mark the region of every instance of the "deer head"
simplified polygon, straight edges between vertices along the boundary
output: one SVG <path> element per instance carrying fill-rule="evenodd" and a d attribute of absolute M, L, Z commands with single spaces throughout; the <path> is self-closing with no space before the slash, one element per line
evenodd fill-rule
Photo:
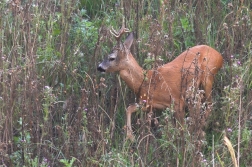
<path fill-rule="evenodd" d="M 112 30 L 110 31 L 112 35 L 116 38 L 117 42 L 116 46 L 114 47 L 113 48 L 112 52 L 107 56 L 101 64 L 100 63 L 97 69 L 102 72 L 114 72 L 119 71 L 126 68 L 128 63 L 127 56 L 130 52 L 130 48 L 132 44 L 133 40 L 133 33 L 131 32 L 124 42 L 123 44 L 120 40 L 120 39 L 122 35 L 126 32 L 129 32 L 129 30 L 123 26 L 119 32 L 116 32 L 112 27 Z"/>

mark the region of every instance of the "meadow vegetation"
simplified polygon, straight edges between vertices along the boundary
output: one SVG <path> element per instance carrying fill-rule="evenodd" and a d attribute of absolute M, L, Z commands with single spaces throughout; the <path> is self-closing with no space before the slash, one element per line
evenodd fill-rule
<path fill-rule="evenodd" d="M 252 3 L 248 0 L 126 0 L 72 0 L 68 1 L 58 0 L 2 0 L 0 4 L 0 121 L 0 166 L 39 166 L 43 167 L 54 166 L 116 166 L 166 166 L 213 166 L 220 167 L 237 165 L 243 167 L 252 166 L 252 39 Z M 190 47 L 200 44 L 206 44 L 218 50 L 223 56 L 225 64 L 216 77 L 212 94 L 213 100 L 212 113 L 203 132 L 199 130 L 196 119 L 189 123 L 185 130 L 185 152 L 181 153 L 176 141 L 179 137 L 179 130 L 173 126 L 173 109 L 169 108 L 153 116 L 153 125 L 148 123 L 147 114 L 140 111 L 133 115 L 133 125 L 136 141 L 132 142 L 125 140 L 125 109 L 128 104 L 136 102 L 136 96 L 116 74 L 100 74 L 96 68 L 99 62 L 109 53 L 116 42 L 109 31 L 112 27 L 119 29 L 122 24 L 123 17 L 127 28 L 134 32 L 135 40 L 132 48 L 132 52 L 140 65 L 146 69 L 156 67 L 172 60 L 183 51 Z M 196 94 L 188 92 L 192 101 L 202 101 L 195 95 L 203 93 L 195 89 Z M 193 105 L 189 108 L 195 111 L 196 115 L 203 108 Z M 193 134 L 189 129 L 194 128 Z"/>

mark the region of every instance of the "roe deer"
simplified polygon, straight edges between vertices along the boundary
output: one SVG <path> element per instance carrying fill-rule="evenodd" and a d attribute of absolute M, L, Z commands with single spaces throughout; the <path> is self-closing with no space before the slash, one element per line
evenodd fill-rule
<path fill-rule="evenodd" d="M 111 32 L 116 38 L 117 44 L 113 49 L 112 53 L 108 55 L 102 63 L 98 65 L 98 70 L 102 72 L 114 72 L 119 71 L 120 76 L 139 98 L 139 103 L 132 104 L 126 109 L 127 123 L 127 139 L 135 139 L 132 133 L 131 120 L 131 115 L 140 108 L 144 111 L 149 111 L 153 109 L 164 109 L 174 104 L 174 118 L 182 125 L 184 124 L 185 110 L 184 111 L 185 103 L 185 94 L 187 89 L 194 84 L 196 88 L 203 87 L 205 94 L 205 100 L 209 103 L 211 103 L 211 94 L 214 77 L 223 64 L 223 59 L 220 53 L 208 46 L 204 45 L 195 46 L 185 51 L 172 61 L 155 69 L 149 70 L 144 70 L 137 62 L 130 51 L 131 46 L 133 42 L 133 33 L 129 34 L 124 43 L 120 41 L 122 34 L 130 31 L 123 26 L 121 30 L 117 33 L 113 28 Z M 208 110 L 205 114 L 206 119 L 210 113 Z"/>

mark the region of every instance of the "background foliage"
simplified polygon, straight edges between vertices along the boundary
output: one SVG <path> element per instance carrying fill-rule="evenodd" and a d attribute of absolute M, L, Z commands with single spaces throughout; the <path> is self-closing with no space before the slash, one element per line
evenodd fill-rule
<path fill-rule="evenodd" d="M 0 164 L 4 166 L 135 166 L 231 166 L 233 163 L 228 149 L 223 142 L 223 136 L 227 136 L 232 143 L 239 166 L 252 166 L 251 140 L 252 120 L 251 104 L 252 96 L 252 49 L 251 45 L 252 33 L 252 6 L 251 2 L 242 0 L 162 0 L 158 1 L 152 0 L 127 1 L 111 0 L 73 0 L 69 1 L 57 0 L 52 1 L 44 0 L 5 0 L 0 2 L 0 48 Z M 109 32 L 111 27 L 120 28 L 124 16 L 127 27 L 136 33 L 132 51 L 138 61 L 144 68 L 148 69 L 172 60 L 184 50 L 198 44 L 207 44 L 217 49 L 223 55 L 225 62 L 224 66 L 216 77 L 213 93 L 214 104 L 211 117 L 205 131 L 202 147 L 197 153 L 197 139 L 191 134 L 186 135 L 186 154 L 182 155 L 176 143 L 178 129 L 174 128 L 171 123 L 172 115 L 169 108 L 158 115 L 159 125 L 151 128 L 147 122 L 145 113 L 138 113 L 134 116 L 135 120 L 134 127 L 137 140 L 134 144 L 125 140 L 125 132 L 123 128 L 125 123 L 125 109 L 128 104 L 136 101 L 135 96 L 115 74 L 102 75 L 96 71 L 97 65 L 112 48 L 115 42 Z M 200 159 L 195 159 L 195 154 L 200 155 Z"/>

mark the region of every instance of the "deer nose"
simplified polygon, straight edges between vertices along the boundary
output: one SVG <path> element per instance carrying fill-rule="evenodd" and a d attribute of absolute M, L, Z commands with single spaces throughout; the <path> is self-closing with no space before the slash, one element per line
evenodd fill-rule
<path fill-rule="evenodd" d="M 107 70 L 103 69 L 100 65 L 97 67 L 97 70 L 101 72 L 105 72 Z"/>

